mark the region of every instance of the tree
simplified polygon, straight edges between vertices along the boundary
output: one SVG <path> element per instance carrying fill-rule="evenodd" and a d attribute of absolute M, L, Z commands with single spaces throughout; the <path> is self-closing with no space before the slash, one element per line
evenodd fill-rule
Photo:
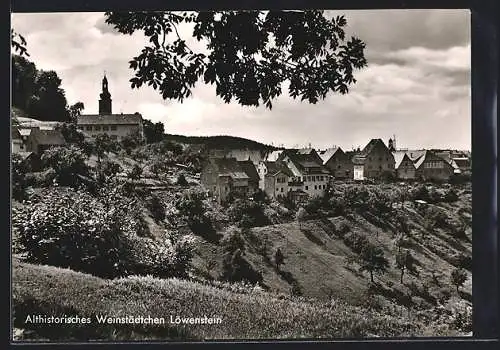
<path fill-rule="evenodd" d="M 282 253 L 280 248 L 279 247 L 276 251 L 274 259 L 275 259 L 276 269 L 279 270 L 279 266 L 283 264 L 284 264 L 284 257 Z"/>
<path fill-rule="evenodd" d="M 406 269 L 407 270 L 412 272 L 416 272 L 416 269 L 414 265 L 415 260 L 413 256 L 411 254 L 409 250 L 405 250 L 404 252 L 399 251 L 396 257 L 396 266 L 401 272 L 400 278 L 400 282 L 403 283 L 403 277 Z"/>
<path fill-rule="evenodd" d="M 346 41 L 344 28 L 348 23 L 343 15 L 328 19 L 323 11 L 309 10 L 305 11 L 243 11 L 185 12 L 181 13 L 167 12 L 106 12 L 106 22 L 123 34 L 132 34 L 137 31 L 143 31 L 151 44 L 145 47 L 140 54 L 130 61 L 130 68 L 135 71 L 135 77 L 130 80 L 132 88 L 140 88 L 144 83 L 159 91 L 163 98 L 175 99 L 181 102 L 192 94 L 191 90 L 199 80 L 216 86 L 216 95 L 229 104 L 233 99 L 243 106 L 258 106 L 262 103 L 271 110 L 272 101 L 282 94 L 282 83 L 289 81 L 288 92 L 293 99 L 299 97 L 313 104 L 324 98 L 331 92 L 345 94 L 356 81 L 353 74 L 354 70 L 363 68 L 367 64 L 364 54 L 365 44 L 355 36 Z M 178 26 L 194 23 L 192 38 L 206 43 L 207 54 L 193 51 L 179 34 Z"/>
<path fill-rule="evenodd" d="M 300 207 L 297 212 L 296 217 L 296 219 L 299 224 L 299 229 L 302 229 L 302 221 L 304 221 L 308 214 L 306 210 L 302 207 Z"/>
<path fill-rule="evenodd" d="M 15 51 L 19 52 L 19 55 L 22 56 L 24 55 L 29 57 L 30 56 L 26 49 L 27 43 L 24 37 L 20 34 L 14 31 L 14 29 L 11 29 L 11 46 Z"/>
<path fill-rule="evenodd" d="M 55 71 L 41 71 L 38 71 L 35 80 L 35 93 L 31 96 L 29 96 L 26 107 L 26 111 L 32 116 L 40 120 L 49 121 L 70 121 L 68 110 L 66 109 L 67 103 L 64 90 L 60 86 L 62 82 Z"/>
<path fill-rule="evenodd" d="M 63 123 L 63 124 L 55 128 L 59 130 L 60 130 L 66 142 L 70 144 L 78 144 L 78 145 L 82 144 L 85 138 L 83 134 L 77 129 L 76 124 L 70 123 Z"/>
<path fill-rule="evenodd" d="M 139 133 L 133 133 L 131 134 L 126 136 L 121 139 L 121 144 L 126 151 L 127 154 L 130 155 L 132 150 L 133 149 L 137 147 L 141 144 L 142 144 L 142 139 Z"/>
<path fill-rule="evenodd" d="M 465 270 L 461 268 L 457 268 L 452 271 L 450 275 L 450 279 L 452 283 L 456 288 L 458 294 L 459 291 L 459 287 L 463 286 L 465 282 L 467 279 L 467 275 Z"/>
<path fill-rule="evenodd" d="M 93 150 L 98 158 L 98 162 L 100 163 L 102 158 L 104 157 L 106 153 L 116 150 L 116 145 L 115 143 L 108 134 L 100 134 L 95 137 L 94 144 L 94 150 Z"/>
<path fill-rule="evenodd" d="M 24 57 L 17 55 L 12 55 L 11 62 L 12 60 L 12 78 L 11 82 L 12 90 L 12 105 L 25 111 L 27 110 L 27 102 L 30 97 L 35 94 L 36 85 L 35 82 L 37 71 L 35 64 Z"/>
<path fill-rule="evenodd" d="M 70 147 L 57 147 L 46 150 L 43 154 L 41 158 L 44 168 L 50 168 L 54 169 L 57 175 L 56 178 L 59 184 L 66 186 L 76 186 L 79 184 L 77 175 L 85 176 L 89 176 L 89 169 L 86 163 L 86 157 L 82 150 L 72 144 Z"/>
<path fill-rule="evenodd" d="M 146 143 L 151 144 L 149 143 L 154 143 L 162 141 L 164 134 L 164 127 L 163 123 L 159 122 L 158 122 L 154 124 L 150 121 L 146 119 L 144 119 L 143 124 L 144 135 L 146 140 Z"/>
<path fill-rule="evenodd" d="M 78 102 L 68 107 L 68 111 L 71 122 L 71 123 L 76 124 L 79 116 L 81 115 L 81 113 L 84 109 L 84 105 L 82 102 Z"/>
<path fill-rule="evenodd" d="M 374 282 L 373 277 L 373 273 L 376 272 L 385 273 L 389 266 L 388 260 L 384 257 L 384 253 L 382 249 L 370 243 L 364 244 L 364 246 L 359 257 L 360 267 L 360 272 L 367 271 L 370 273 L 370 279 L 372 283 Z"/>
<path fill-rule="evenodd" d="M 128 174 L 128 177 L 132 180 L 138 180 L 141 176 L 143 171 L 141 167 L 139 165 L 135 164 L 132 169 Z"/>
<path fill-rule="evenodd" d="M 19 200 L 23 200 L 25 196 L 26 182 L 26 173 L 29 171 L 22 157 L 18 154 L 13 153 L 11 163 L 12 171 L 12 195 L 14 199 Z"/>

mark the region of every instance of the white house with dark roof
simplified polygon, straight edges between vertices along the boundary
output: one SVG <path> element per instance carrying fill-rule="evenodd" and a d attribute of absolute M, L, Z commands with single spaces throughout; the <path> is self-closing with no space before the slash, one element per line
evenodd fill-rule
<path fill-rule="evenodd" d="M 305 154 L 297 152 L 297 150 L 287 150 L 282 153 L 280 158 L 292 172 L 297 181 L 301 184 L 303 191 L 312 197 L 323 195 L 333 177 L 327 169 L 323 166 L 322 161 L 317 152 Z"/>
<path fill-rule="evenodd" d="M 407 180 L 411 179 L 415 179 L 416 175 L 416 170 L 415 166 L 413 162 L 408 155 L 406 151 L 393 151 L 392 153 L 394 157 L 395 163 L 396 176 L 400 179 L 404 179 Z"/>
<path fill-rule="evenodd" d="M 95 137 L 101 134 L 107 134 L 114 139 L 121 139 L 126 136 L 137 133 L 142 137 L 144 137 L 143 126 L 143 119 L 140 113 L 128 114 L 113 114 L 112 109 L 111 96 L 108 90 L 108 83 L 105 75 L 102 82 L 102 93 L 100 94 L 99 107 L 99 114 L 83 114 L 77 117 L 77 127 L 88 137 Z"/>

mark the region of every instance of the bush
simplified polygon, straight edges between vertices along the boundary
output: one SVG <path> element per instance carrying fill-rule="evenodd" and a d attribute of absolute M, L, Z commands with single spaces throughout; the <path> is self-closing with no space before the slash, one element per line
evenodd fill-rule
<path fill-rule="evenodd" d="M 336 230 L 337 235 L 342 238 L 348 233 L 350 232 L 350 228 L 345 222 L 341 222 L 343 223 L 340 223 L 338 228 Z"/>
<path fill-rule="evenodd" d="M 150 274 L 160 277 L 179 275 L 186 267 L 186 260 L 190 256 L 186 252 L 186 242 L 182 240 L 159 243 L 152 240 L 138 237 L 135 233 L 137 223 L 131 210 L 131 203 L 119 197 L 108 203 L 109 209 L 99 200 L 84 193 L 75 191 L 52 191 L 48 193 L 38 202 L 31 203 L 19 209 L 14 209 L 12 218 L 13 228 L 19 236 L 19 242 L 29 261 L 34 263 L 65 267 L 107 278 L 111 278 L 133 274 Z"/>
<path fill-rule="evenodd" d="M 160 152 L 164 153 L 167 152 L 172 152 L 174 156 L 177 156 L 183 153 L 183 149 L 182 145 L 172 141 L 166 141 L 166 140 L 160 143 Z"/>
<path fill-rule="evenodd" d="M 130 172 L 127 174 L 130 179 L 132 180 L 136 180 L 140 179 L 141 176 L 143 171 L 141 167 L 137 164 L 135 164 Z"/>
<path fill-rule="evenodd" d="M 254 269 L 252 265 L 244 258 L 245 252 L 245 244 L 240 231 L 236 229 L 233 229 L 228 232 L 228 235 L 222 242 L 224 252 L 221 279 L 231 282 L 236 282 L 245 281 L 254 284 L 263 282 L 262 274 Z"/>
<path fill-rule="evenodd" d="M 328 204 L 334 216 L 344 216 L 346 213 L 347 204 L 345 200 L 342 198 L 340 198 L 333 197 L 329 199 Z"/>
<path fill-rule="evenodd" d="M 216 239 L 216 233 L 214 229 L 209 215 L 208 214 L 207 209 L 203 201 L 207 195 L 202 190 L 196 189 L 192 189 L 182 193 L 181 197 L 176 201 L 176 208 L 180 214 L 186 221 L 192 232 L 205 238 L 211 240 Z"/>
<path fill-rule="evenodd" d="M 368 238 L 365 235 L 359 234 L 355 232 L 351 232 L 345 235 L 344 235 L 343 239 L 344 243 L 356 253 L 361 253 L 363 249 L 369 242 Z"/>
<path fill-rule="evenodd" d="M 57 175 L 54 169 L 50 168 L 42 172 L 30 173 L 26 174 L 26 183 L 28 186 L 37 187 L 44 187 L 51 186 L 56 178 Z"/>
<path fill-rule="evenodd" d="M 56 174 L 56 180 L 60 185 L 67 186 L 76 187 L 81 183 L 78 179 L 78 175 L 85 176 L 89 176 L 89 169 L 86 163 L 86 157 L 81 149 L 72 145 L 69 147 L 58 147 L 49 149 L 44 152 L 41 159 L 44 169 L 51 168 L 55 170 Z"/>
<path fill-rule="evenodd" d="M 178 175 L 176 183 L 181 186 L 186 186 L 188 185 L 188 181 L 186 179 L 185 174 L 182 173 Z"/>
<path fill-rule="evenodd" d="M 11 167 L 12 165 L 12 195 L 14 199 L 21 201 L 26 197 L 27 178 L 26 177 L 28 169 L 21 156 L 17 154 L 12 154 Z"/>
<path fill-rule="evenodd" d="M 454 189 L 449 189 L 451 190 L 446 191 L 444 198 L 444 201 L 449 203 L 454 202 L 455 202 L 459 199 L 458 195 Z"/>
<path fill-rule="evenodd" d="M 147 204 L 147 206 L 151 214 L 156 222 L 164 221 L 165 217 L 165 207 L 162 201 L 156 195 L 152 195 L 149 200 Z"/>
<path fill-rule="evenodd" d="M 460 268 L 457 268 L 452 271 L 450 275 L 450 280 L 452 284 L 456 287 L 457 293 L 459 292 L 459 287 L 463 286 L 465 282 L 467 279 L 467 275 L 465 270 Z"/>
<path fill-rule="evenodd" d="M 268 218 L 265 215 L 263 207 L 261 203 L 256 202 L 244 199 L 235 199 L 233 203 L 229 206 L 228 210 L 228 214 L 231 221 L 235 223 L 240 227 L 247 227 L 263 226 L 268 224 L 269 222 Z"/>

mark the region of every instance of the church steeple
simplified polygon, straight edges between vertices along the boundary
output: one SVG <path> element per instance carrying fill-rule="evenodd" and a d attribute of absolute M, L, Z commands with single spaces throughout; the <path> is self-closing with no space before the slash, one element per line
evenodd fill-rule
<path fill-rule="evenodd" d="M 112 114 L 112 105 L 111 94 L 109 93 L 108 86 L 108 82 L 106 76 L 105 72 L 102 81 L 102 93 L 100 94 L 99 107 L 99 114 L 101 115 L 108 114 Z"/>

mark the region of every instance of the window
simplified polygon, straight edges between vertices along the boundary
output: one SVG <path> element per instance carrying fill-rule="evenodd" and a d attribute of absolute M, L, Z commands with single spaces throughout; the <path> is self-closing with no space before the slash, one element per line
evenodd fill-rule
<path fill-rule="evenodd" d="M 315 184 L 314 189 L 317 190 L 317 185 L 316 186 Z"/>
<path fill-rule="evenodd" d="M 103 126 L 103 131 L 108 131 L 109 129 L 109 127 L 107 126 Z"/>
<path fill-rule="evenodd" d="M 280 192 L 283 192 L 283 188 L 280 188 Z"/>
<path fill-rule="evenodd" d="M 79 130 L 83 130 L 83 126 L 82 125 L 78 125 L 77 128 Z"/>
<path fill-rule="evenodd" d="M 92 130 L 92 126 L 87 126 L 86 129 L 87 131 L 91 131 Z"/>
<path fill-rule="evenodd" d="M 338 165 L 337 168 L 340 169 L 341 169 L 341 165 Z"/>
<path fill-rule="evenodd" d="M 101 126 L 99 125 L 98 125 L 94 127 L 95 132 L 96 131 L 100 131 L 101 130 Z"/>
<path fill-rule="evenodd" d="M 305 186 L 305 190 L 308 190 L 308 186 Z"/>
<path fill-rule="evenodd" d="M 110 128 L 112 131 L 116 131 L 117 129 L 117 125 L 111 125 Z"/>

